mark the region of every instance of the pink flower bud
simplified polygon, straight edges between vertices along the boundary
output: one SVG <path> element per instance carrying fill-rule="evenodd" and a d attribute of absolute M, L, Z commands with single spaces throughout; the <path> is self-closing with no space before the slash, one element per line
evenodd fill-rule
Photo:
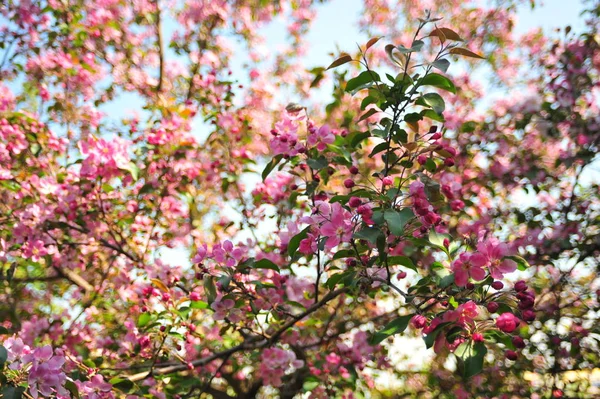
<path fill-rule="evenodd" d="M 415 315 L 411 320 L 412 325 L 416 328 L 419 329 L 420 329 L 424 328 L 427 324 L 427 320 L 425 316 L 421 315 Z"/>
<path fill-rule="evenodd" d="M 473 333 L 472 338 L 473 341 L 476 342 L 483 342 L 484 340 L 484 338 L 482 334 L 480 333 Z"/>
<path fill-rule="evenodd" d="M 508 312 L 505 312 L 499 316 L 496 320 L 496 325 L 500 330 L 504 332 L 509 333 L 513 331 L 517 328 L 521 321 L 513 314 Z"/>

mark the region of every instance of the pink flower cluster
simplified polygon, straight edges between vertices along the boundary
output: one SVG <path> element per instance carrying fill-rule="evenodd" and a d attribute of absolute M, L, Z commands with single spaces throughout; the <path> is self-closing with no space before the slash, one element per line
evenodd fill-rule
<path fill-rule="evenodd" d="M 222 243 L 218 243 L 214 245 L 210 253 L 205 245 L 199 246 L 197 253 L 192 260 L 193 263 L 203 263 L 206 259 L 210 259 L 223 266 L 230 267 L 234 267 L 247 256 L 247 248 L 241 246 L 235 247 L 233 243 L 229 240 L 226 240 Z"/>
<path fill-rule="evenodd" d="M 418 217 L 422 224 L 421 233 L 424 233 L 430 228 L 437 225 L 441 222 L 441 218 L 433 207 L 429 202 L 425 193 L 425 186 L 422 182 L 417 180 L 411 183 L 409 189 L 409 193 L 413 200 L 413 209 L 416 216 Z"/>
<path fill-rule="evenodd" d="M 254 196 L 257 203 L 275 204 L 287 198 L 290 192 L 288 188 L 291 184 L 293 180 L 293 176 L 287 173 L 278 173 L 268 178 L 264 182 L 257 184 L 256 188 L 252 191 L 252 195 Z"/>
<path fill-rule="evenodd" d="M 68 392 L 64 386 L 66 382 L 66 376 L 62 369 L 65 359 L 61 353 L 54 353 L 52 347 L 49 345 L 33 349 L 23 343 L 22 339 L 10 337 L 4 342 L 4 346 L 7 350 L 8 354 L 7 361 L 8 367 L 12 370 L 23 371 L 28 370 L 28 377 L 29 391 L 32 397 L 37 399 L 40 394 L 44 397 L 49 397 L 54 394 L 66 397 L 68 397 Z"/>
<path fill-rule="evenodd" d="M 311 147 L 315 147 L 320 151 L 326 150 L 327 144 L 332 144 L 335 140 L 335 135 L 331 130 L 328 125 L 324 125 L 317 129 L 317 128 L 310 123 L 308 129 L 307 145 Z"/>
<path fill-rule="evenodd" d="M 80 381 L 75 381 L 81 398 L 88 399 L 111 399 L 115 397 L 112 391 L 113 388 L 111 384 L 105 381 L 102 375 L 97 374 L 93 376 L 88 380 L 84 382 Z"/>
<path fill-rule="evenodd" d="M 352 237 L 354 227 L 357 222 L 353 219 L 353 215 L 340 204 L 336 202 L 332 204 L 322 201 L 317 201 L 314 208 L 311 216 L 302 218 L 302 222 L 308 223 L 316 227 L 300 244 L 300 251 L 304 253 L 312 253 L 316 251 L 317 245 L 318 236 L 327 237 L 324 249 L 329 250 L 337 246 L 341 243 L 349 242 Z"/>
<path fill-rule="evenodd" d="M 479 311 L 476 303 L 472 301 L 469 301 L 460 305 L 454 310 L 448 311 L 433 319 L 429 325 L 423 328 L 423 334 L 427 335 L 431 333 L 442 323 L 453 323 L 455 326 L 464 327 L 468 325 L 472 325 L 474 319 L 479 313 Z M 448 348 L 452 351 L 456 349 L 465 339 L 461 337 L 456 338 L 453 342 L 448 342 L 446 338 L 445 334 L 438 334 L 434 347 L 435 352 L 438 353 L 444 348 Z M 413 325 L 421 326 L 423 320 L 414 318 Z"/>
<path fill-rule="evenodd" d="M 273 154 L 277 155 L 281 154 L 287 157 L 294 156 L 305 150 L 304 146 L 299 142 L 298 133 L 297 135 L 298 127 L 297 120 L 291 117 L 289 113 L 284 113 L 283 120 L 279 121 L 271 132 L 273 137 L 270 141 L 270 146 Z"/>
<path fill-rule="evenodd" d="M 102 138 L 92 137 L 86 141 L 79 141 L 79 147 L 84 158 L 81 166 L 80 175 L 87 178 L 95 178 L 99 176 L 106 177 L 111 177 L 117 174 L 120 169 L 124 169 L 128 167 L 130 160 L 128 152 L 129 143 L 125 140 L 117 137 L 109 141 Z"/>
<path fill-rule="evenodd" d="M 290 350 L 286 350 L 279 348 L 266 348 L 261 355 L 260 373 L 262 376 L 264 384 L 276 387 L 280 386 L 282 383 L 282 378 L 289 370 L 302 367 L 305 363 L 301 360 L 297 359 L 295 353 Z"/>
<path fill-rule="evenodd" d="M 470 278 L 477 281 L 483 280 L 486 276 L 486 270 L 483 268 L 488 268 L 491 276 L 496 279 L 502 279 L 506 273 L 510 273 L 516 270 L 517 266 L 513 260 L 504 258 L 511 253 L 507 245 L 494 238 L 491 238 L 478 244 L 477 248 L 479 252 L 471 253 L 462 253 L 453 263 L 451 268 L 455 275 L 455 282 L 457 286 L 462 287 L 467 285 Z"/>

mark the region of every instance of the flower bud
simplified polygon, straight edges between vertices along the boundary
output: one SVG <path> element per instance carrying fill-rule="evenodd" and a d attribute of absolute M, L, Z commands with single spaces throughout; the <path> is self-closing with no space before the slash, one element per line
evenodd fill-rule
<path fill-rule="evenodd" d="M 521 337 L 517 336 L 515 336 L 512 338 L 512 342 L 515 347 L 519 349 L 523 349 L 526 346 L 524 341 Z"/>
<path fill-rule="evenodd" d="M 522 280 L 521 280 L 517 282 L 514 287 L 517 292 L 522 292 L 527 290 L 527 284 Z"/>
<path fill-rule="evenodd" d="M 346 188 L 350 189 L 354 187 L 355 186 L 355 182 L 351 179 L 349 178 L 345 180 L 344 183 L 343 183 Z"/>
<path fill-rule="evenodd" d="M 487 307 L 487 309 L 490 313 L 494 313 L 498 311 L 499 306 L 497 302 L 489 302 L 486 307 Z"/>
<path fill-rule="evenodd" d="M 517 360 L 518 356 L 518 353 L 514 351 L 510 350 L 507 350 L 505 353 L 506 358 L 509 360 L 513 361 Z"/>

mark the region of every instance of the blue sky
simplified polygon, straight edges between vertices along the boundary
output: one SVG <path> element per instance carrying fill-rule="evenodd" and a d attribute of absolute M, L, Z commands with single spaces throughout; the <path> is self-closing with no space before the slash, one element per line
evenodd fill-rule
<path fill-rule="evenodd" d="M 359 31 L 358 22 L 362 8 L 363 0 L 330 0 L 326 3 L 319 5 L 316 19 L 308 36 L 308 53 L 301 59 L 306 67 L 327 66 L 332 60 L 331 52 L 336 54 L 342 51 L 353 51 L 356 47 L 356 43 L 364 43 L 368 38 Z M 518 9 L 516 31 L 523 34 L 533 28 L 542 27 L 548 35 L 556 28 L 571 25 L 575 31 L 580 31 L 583 27 L 583 19 L 579 16 L 585 5 L 581 0 L 547 0 L 532 9 L 527 3 L 523 5 Z M 119 117 L 129 115 L 131 110 L 135 109 L 140 110 L 141 104 L 135 95 L 125 95 L 112 103 L 104 105 L 101 109 L 112 117 Z M 276 49 L 284 44 L 283 40 L 287 35 L 285 25 L 282 18 L 277 18 L 261 31 L 267 39 L 266 47 L 270 49 Z M 232 64 L 233 76 L 244 84 L 247 78 L 243 66 L 248 60 L 243 44 L 234 42 L 234 55 Z M 165 25 L 165 38 L 169 38 L 174 27 L 174 21 L 168 19 Z M 283 106 L 289 101 L 299 101 L 294 98 L 282 98 Z M 203 130 L 201 124 L 197 124 L 198 129 Z M 489 0 L 483 3 L 493 3 Z M 201 137 L 203 132 L 197 132 Z"/>

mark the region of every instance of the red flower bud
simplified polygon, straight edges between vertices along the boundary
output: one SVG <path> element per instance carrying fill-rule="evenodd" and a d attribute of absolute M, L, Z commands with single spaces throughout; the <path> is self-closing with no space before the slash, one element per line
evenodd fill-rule
<path fill-rule="evenodd" d="M 507 350 L 505 353 L 506 358 L 512 361 L 513 361 L 517 360 L 518 356 L 518 353 L 514 351 L 511 350 Z"/>
<path fill-rule="evenodd" d="M 503 288 L 504 286 L 504 284 L 500 281 L 494 281 L 491 285 L 493 289 L 499 290 Z"/>
<path fill-rule="evenodd" d="M 486 307 L 487 307 L 487 310 L 491 313 L 496 313 L 499 307 L 498 303 L 494 302 L 489 302 Z"/>
<path fill-rule="evenodd" d="M 349 178 L 345 180 L 344 183 L 343 183 L 346 188 L 350 189 L 354 187 L 355 186 L 355 182 L 351 179 Z"/>
<path fill-rule="evenodd" d="M 527 290 L 527 284 L 522 280 L 521 280 L 517 282 L 514 287 L 517 292 L 522 292 Z"/>
<path fill-rule="evenodd" d="M 512 342 L 515 347 L 519 349 L 523 349 L 526 346 L 524 341 L 521 337 L 517 336 L 515 336 L 512 338 Z"/>
<path fill-rule="evenodd" d="M 348 203 L 349 206 L 353 208 L 356 208 L 362 205 L 362 201 L 360 198 L 356 197 L 351 197 Z"/>

